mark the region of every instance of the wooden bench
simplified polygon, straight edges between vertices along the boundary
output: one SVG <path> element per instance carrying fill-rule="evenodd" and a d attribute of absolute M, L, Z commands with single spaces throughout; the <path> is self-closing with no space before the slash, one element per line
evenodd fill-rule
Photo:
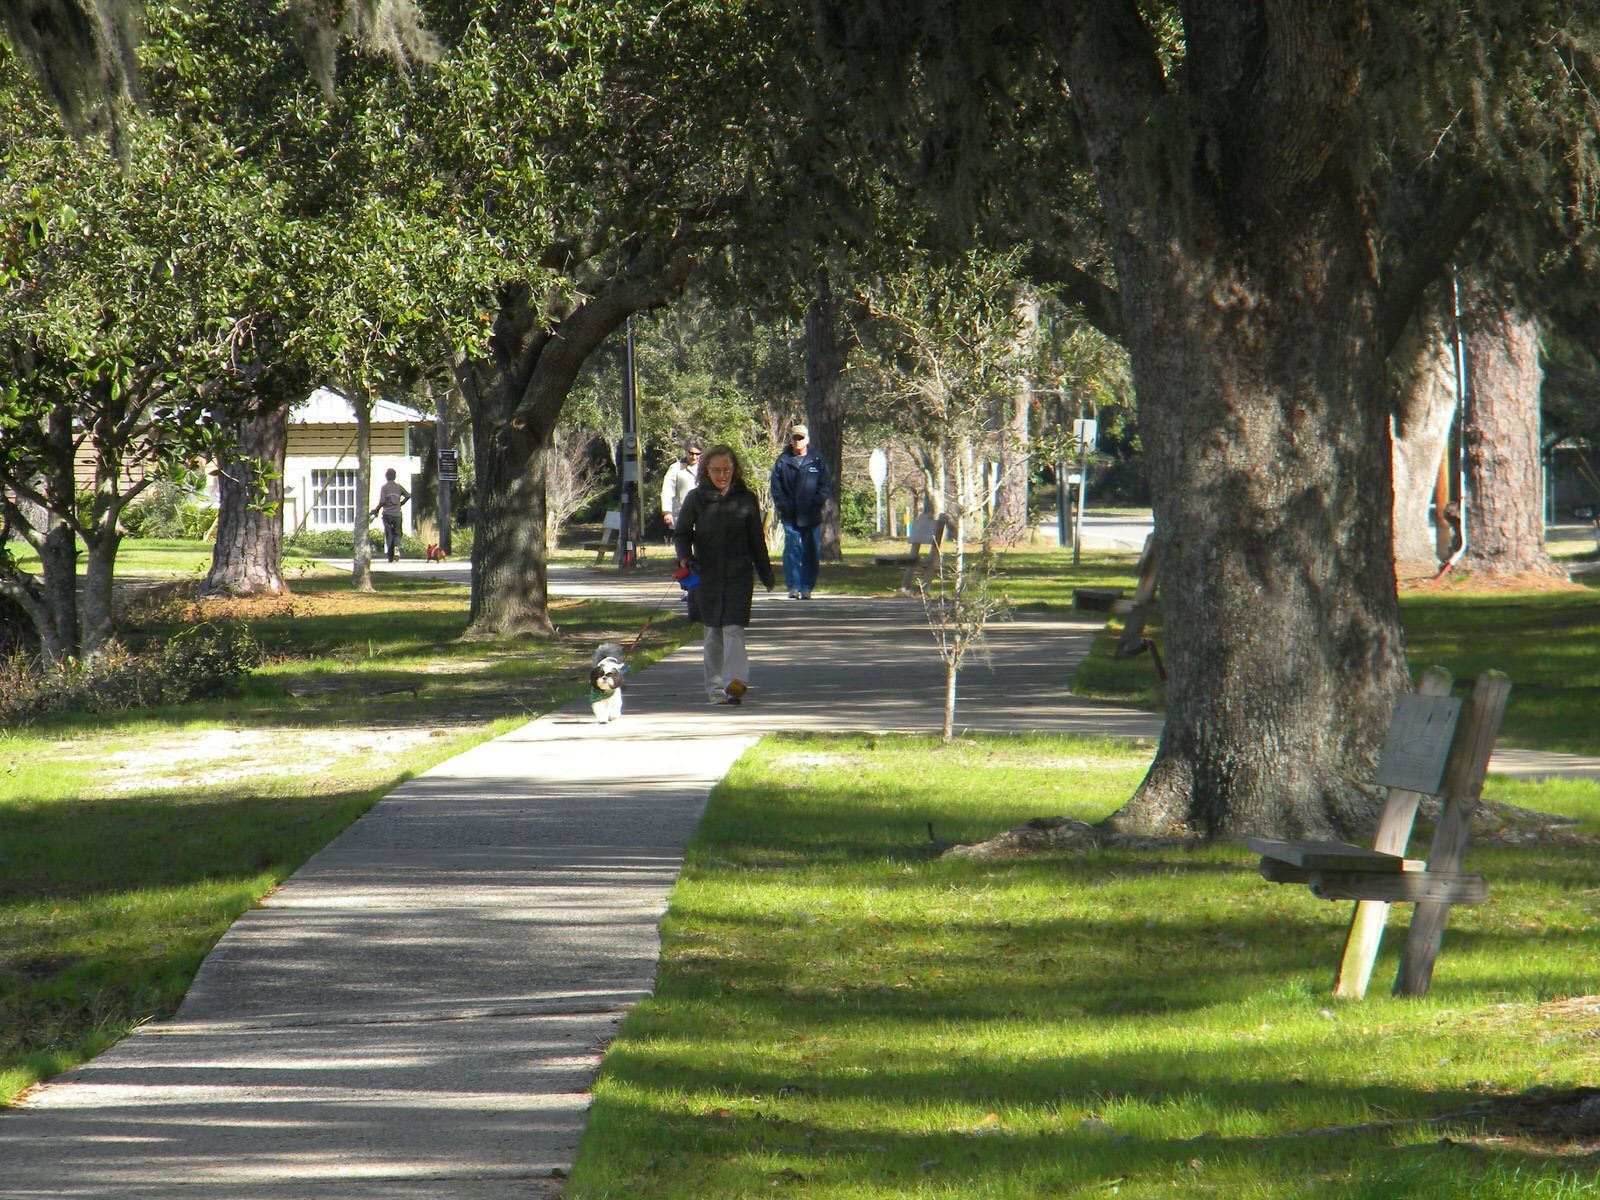
<path fill-rule="evenodd" d="M 923 565 L 923 583 L 930 581 L 933 570 L 940 566 L 942 540 L 949 526 L 949 519 L 943 514 L 935 515 L 925 512 L 912 522 L 908 533 L 909 553 L 874 555 L 874 564 L 881 566 L 905 566 L 899 591 L 906 592 L 912 591 L 912 582 L 919 564 Z M 924 556 L 921 549 L 926 544 L 929 552 Z"/>
<path fill-rule="evenodd" d="M 1073 591 L 1073 606 L 1075 610 L 1086 611 L 1101 611 L 1112 612 L 1116 610 L 1117 602 L 1125 598 L 1125 589 L 1114 588 L 1080 587 Z"/>
<path fill-rule="evenodd" d="M 1357 901 L 1333 994 L 1357 1000 L 1365 995 L 1391 903 L 1416 903 L 1393 993 L 1402 996 L 1426 995 L 1452 905 L 1481 903 L 1489 892 L 1482 876 L 1462 873 L 1471 824 L 1510 690 L 1509 679 L 1493 670 L 1480 675 L 1470 702 L 1450 698 L 1450 673 L 1437 666 L 1426 671 L 1418 692 L 1397 698 L 1374 782 L 1389 789 L 1371 850 L 1345 843 L 1249 838 L 1249 848 L 1261 854 L 1260 873 L 1270 882 L 1306 884 L 1319 899 Z M 1404 857 L 1422 795 L 1438 795 L 1442 806 L 1427 860 Z"/>
<path fill-rule="evenodd" d="M 614 552 L 618 546 L 621 528 L 621 510 L 611 510 L 605 513 L 599 539 L 587 541 L 582 544 L 583 549 L 596 552 L 596 563 L 602 562 L 608 552 Z"/>
<path fill-rule="evenodd" d="M 1166 672 L 1156 643 L 1143 632 L 1149 618 L 1159 611 L 1154 537 L 1153 533 L 1146 538 L 1137 567 L 1137 580 L 1134 595 L 1130 600 L 1116 600 L 1109 606 L 1112 613 L 1126 616 L 1121 636 L 1114 652 L 1114 659 L 1123 660 L 1149 651 L 1159 681 L 1166 682 Z"/>

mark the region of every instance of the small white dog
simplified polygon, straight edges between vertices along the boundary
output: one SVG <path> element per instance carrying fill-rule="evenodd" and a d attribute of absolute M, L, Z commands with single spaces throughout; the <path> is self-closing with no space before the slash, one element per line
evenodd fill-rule
<path fill-rule="evenodd" d="M 590 705 L 597 723 L 605 724 L 620 717 L 623 709 L 623 677 L 628 670 L 623 660 L 623 648 L 617 643 L 602 643 L 595 652 L 590 673 Z"/>

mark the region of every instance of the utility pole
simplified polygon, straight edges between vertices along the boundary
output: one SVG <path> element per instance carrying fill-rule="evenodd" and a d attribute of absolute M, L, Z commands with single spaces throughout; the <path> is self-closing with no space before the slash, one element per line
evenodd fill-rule
<path fill-rule="evenodd" d="M 432 388 L 436 415 L 437 501 L 438 547 L 441 553 L 448 557 L 452 552 L 451 535 L 451 508 L 453 484 L 458 478 L 458 458 L 453 442 L 449 421 L 449 400 L 445 388 Z"/>
<path fill-rule="evenodd" d="M 634 337 L 631 313 L 626 322 L 626 340 L 621 418 L 622 432 L 619 454 L 619 465 L 621 478 L 620 523 L 615 561 L 619 568 L 628 569 L 637 565 L 637 550 L 641 529 L 639 504 L 640 486 L 640 466 Z"/>

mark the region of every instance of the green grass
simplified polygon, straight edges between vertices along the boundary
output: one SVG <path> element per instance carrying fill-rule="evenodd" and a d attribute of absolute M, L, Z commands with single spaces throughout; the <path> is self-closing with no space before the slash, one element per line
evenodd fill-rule
<path fill-rule="evenodd" d="M 174 539 L 143 539 L 127 538 L 118 549 L 116 569 L 119 578 L 154 575 L 202 576 L 211 568 L 212 544 L 208 542 Z M 286 578 L 292 580 L 326 572 L 327 568 L 311 559 L 286 551 L 283 562 L 283 571 Z M 19 563 L 29 570 L 37 570 L 38 557 L 29 545 L 18 540 L 11 548 Z"/>
<path fill-rule="evenodd" d="M 1499 740 L 1502 745 L 1600 756 L 1600 577 L 1588 574 L 1584 591 L 1455 593 L 1407 592 L 1400 597 L 1408 657 L 1414 672 L 1435 664 L 1446 666 L 1456 678 L 1458 691 L 1469 690 L 1478 673 L 1493 667 L 1511 676 L 1513 688 Z M 1120 662 L 1112 657 L 1121 623 L 1113 620 L 1080 667 L 1072 686 L 1075 695 L 1161 711 L 1165 699 L 1148 654 Z M 1147 631 L 1161 644 L 1160 618 L 1147 624 Z"/>
<path fill-rule="evenodd" d="M 997 583 L 1019 609 L 1071 608 L 1074 587 L 1121 587 L 1131 592 L 1135 583 L 1136 556 L 1107 551 L 1085 551 L 1077 568 L 1072 565 L 1070 550 L 1043 547 L 1000 552 Z M 887 595 L 898 591 L 905 567 L 874 565 L 874 555 L 902 553 L 906 547 L 902 543 L 846 541 L 843 562 L 823 564 L 817 590 L 824 593 L 855 595 Z M 953 562 L 953 547 L 947 546 L 946 562 Z M 774 566 L 781 580 L 781 566 L 775 561 Z"/>
<path fill-rule="evenodd" d="M 1491 903 L 1455 912 L 1430 998 L 1400 1002 L 1387 996 L 1399 940 L 1392 929 L 1368 1002 L 1336 1005 L 1327 994 L 1349 909 L 1262 882 L 1241 849 L 1094 850 L 988 862 L 935 858 L 928 837 L 966 842 L 1048 812 L 1095 820 L 1120 803 L 1140 777 L 1150 747 L 1044 738 L 972 739 L 943 750 L 931 739 L 856 736 L 770 739 L 743 758 L 715 792 L 664 924 L 664 957 L 655 995 L 632 1013 L 607 1054 L 568 1200 L 645 1196 L 658 1200 L 784 1195 L 817 1198 L 984 1197 L 1514 1198 L 1599 1195 L 1591 1160 L 1558 1158 L 1523 1140 L 1480 1138 L 1468 1122 L 1428 1123 L 1493 1094 L 1593 1083 L 1600 1015 L 1548 1002 L 1589 988 L 1599 966 L 1595 846 L 1474 848 L 1474 866 L 1492 879 Z M 1600 828 L 1600 787 L 1590 782 L 1524 797 Z"/>
<path fill-rule="evenodd" d="M 308 579 L 282 600 L 208 605 L 204 613 L 246 619 L 270 656 L 235 697 L 203 704 L 50 720 L 0 736 L 0 1105 L 39 1080 L 93 1056 L 141 1020 L 172 1013 L 207 951 L 229 924 L 362 812 L 401 782 L 470 746 L 585 693 L 587 659 L 599 639 L 631 640 L 644 620 L 642 609 L 602 602 L 557 602 L 551 611 L 563 630 L 556 640 L 462 641 L 467 597 L 463 587 L 406 579 L 384 579 L 375 595 L 353 594 L 342 580 Z M 634 661 L 645 664 L 680 642 L 685 623 L 670 616 L 653 626 Z M 191 614 L 180 603 L 147 615 L 146 636 L 162 636 Z"/>

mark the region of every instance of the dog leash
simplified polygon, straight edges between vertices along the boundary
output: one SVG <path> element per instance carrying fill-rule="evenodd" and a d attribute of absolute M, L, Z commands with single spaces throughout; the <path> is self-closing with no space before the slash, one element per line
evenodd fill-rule
<path fill-rule="evenodd" d="M 629 658 L 653 622 L 672 595 L 671 587 L 676 586 L 686 592 L 691 585 L 685 585 L 685 579 L 693 579 L 698 582 L 697 578 L 691 574 L 684 573 L 684 568 L 680 567 L 673 577 L 672 583 L 646 619 L 639 632 L 623 653 L 624 660 Z"/>

